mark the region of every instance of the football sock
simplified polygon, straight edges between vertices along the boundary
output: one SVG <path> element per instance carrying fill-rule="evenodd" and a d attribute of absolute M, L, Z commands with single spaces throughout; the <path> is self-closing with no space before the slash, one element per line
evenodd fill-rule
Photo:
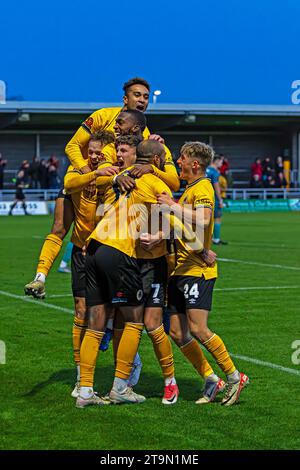
<path fill-rule="evenodd" d="M 156 329 L 152 331 L 148 331 L 148 334 L 152 341 L 154 350 L 157 358 L 161 367 L 164 378 L 174 378 L 174 361 L 171 343 L 164 329 L 164 325 L 162 325 Z"/>
<path fill-rule="evenodd" d="M 114 361 L 116 365 L 116 363 L 117 353 L 119 345 L 124 329 L 115 329 L 114 327 L 113 333 L 113 337 L 112 339 L 113 343 L 113 347 Z"/>
<path fill-rule="evenodd" d="M 44 273 L 46 277 L 60 251 L 63 242 L 57 235 L 53 234 L 49 234 L 46 238 L 41 251 L 38 263 L 37 269 L 37 273 Z"/>
<path fill-rule="evenodd" d="M 213 374 L 211 374 L 205 378 L 205 381 L 210 382 L 216 382 L 214 383 L 218 382 L 219 378 L 214 372 Z"/>
<path fill-rule="evenodd" d="M 236 370 L 232 373 L 227 375 L 227 379 L 229 383 L 235 383 L 239 382 L 240 378 L 240 374 L 238 370 Z"/>
<path fill-rule="evenodd" d="M 137 352 L 143 329 L 144 325 L 140 323 L 133 323 L 129 322 L 125 324 L 124 331 L 119 344 L 116 363 L 115 376 L 122 379 L 129 379 L 133 364 L 135 356 Z"/>
<path fill-rule="evenodd" d="M 170 378 L 166 378 L 165 381 L 165 386 L 170 385 L 168 384 L 176 385 L 176 381 L 175 377 L 168 377 Z"/>
<path fill-rule="evenodd" d="M 204 379 L 211 375 L 215 373 L 206 358 L 200 346 L 194 337 L 190 342 L 180 347 L 181 350 L 187 359 Z"/>
<path fill-rule="evenodd" d="M 80 382 L 80 365 L 78 365 L 76 366 L 77 372 L 77 382 Z"/>
<path fill-rule="evenodd" d="M 219 241 L 220 239 L 221 224 L 219 223 L 215 223 L 214 225 L 213 238 L 214 240 Z"/>
<path fill-rule="evenodd" d="M 80 352 L 81 344 L 85 334 L 87 327 L 87 322 L 83 319 L 78 318 L 74 315 L 73 330 L 72 329 L 73 337 L 73 348 L 74 362 L 77 364 L 81 363 L 80 362 Z"/>
<path fill-rule="evenodd" d="M 46 277 L 44 273 L 42 273 L 38 272 L 35 277 L 34 281 L 40 281 L 44 283 L 45 283 Z"/>
<path fill-rule="evenodd" d="M 93 387 L 94 374 L 99 347 L 102 338 L 105 332 L 103 332 L 87 329 L 82 342 L 80 352 L 80 387 Z"/>
<path fill-rule="evenodd" d="M 84 387 L 80 387 L 80 397 L 88 399 L 86 398 L 88 398 L 92 397 L 93 393 L 93 387 L 88 387 L 82 386 Z"/>
<path fill-rule="evenodd" d="M 217 334 L 213 334 L 211 338 L 202 344 L 205 346 L 205 347 L 212 355 L 221 369 L 227 376 L 233 373 L 236 369 L 236 368 L 223 342 L 221 338 Z"/>
<path fill-rule="evenodd" d="M 115 390 L 118 390 L 116 391 L 121 392 L 126 389 L 128 385 L 128 381 L 127 379 L 123 379 L 116 377 L 114 378 L 113 387 L 111 387 Z"/>

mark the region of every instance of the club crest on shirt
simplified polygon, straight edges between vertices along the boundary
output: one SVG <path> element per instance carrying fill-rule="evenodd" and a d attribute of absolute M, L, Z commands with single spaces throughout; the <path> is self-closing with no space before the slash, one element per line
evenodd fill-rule
<path fill-rule="evenodd" d="M 86 119 L 83 124 L 89 129 L 91 130 L 93 125 L 93 119 L 94 118 L 90 117 Z"/>

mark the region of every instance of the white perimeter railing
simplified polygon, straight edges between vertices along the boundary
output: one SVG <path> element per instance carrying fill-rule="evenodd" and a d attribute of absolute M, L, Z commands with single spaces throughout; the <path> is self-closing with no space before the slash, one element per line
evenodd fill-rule
<path fill-rule="evenodd" d="M 281 188 L 271 189 L 263 188 L 259 189 L 247 188 L 235 188 L 233 189 L 228 189 L 226 193 L 228 199 L 236 200 L 259 199 L 281 198 L 282 199 L 300 199 L 300 188 Z M 29 189 L 23 190 L 27 200 L 36 201 L 47 201 L 55 200 L 59 191 L 58 189 L 37 190 Z M 15 194 L 15 190 L 0 190 L 0 201 L 10 201 L 14 200 Z M 184 189 L 182 189 L 174 194 L 175 198 L 177 198 L 183 193 Z"/>

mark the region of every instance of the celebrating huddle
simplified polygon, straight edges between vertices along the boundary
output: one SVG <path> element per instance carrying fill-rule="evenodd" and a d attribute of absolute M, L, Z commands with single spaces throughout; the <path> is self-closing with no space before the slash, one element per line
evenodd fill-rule
<path fill-rule="evenodd" d="M 172 346 L 163 324 L 163 311 L 166 305 L 170 316 L 170 337 L 204 380 L 204 391 L 196 404 L 212 403 L 219 393 L 224 393 L 221 403 L 226 406 L 236 403 L 241 392 L 249 381 L 248 377 L 237 370 L 221 338 L 208 328 L 208 316 L 211 309 L 213 290 L 217 275 L 216 254 L 210 250 L 214 221 L 214 189 L 205 172 L 214 157 L 213 148 L 201 142 L 187 142 L 182 146 L 178 163 L 180 170 L 179 177 L 171 155 L 160 136 L 149 132 L 144 114 L 149 100 L 150 86 L 144 79 L 135 78 L 124 84 L 124 108 L 106 108 L 96 111 L 85 121 L 65 148 L 71 163 L 64 181 L 64 190 L 59 193 L 56 203 L 54 224 L 42 247 L 35 280 L 25 286 L 25 294 L 44 299 L 46 277 L 62 245 L 63 239 L 73 223 L 72 286 L 75 308 L 73 331 L 74 360 L 77 367 L 77 381 L 71 396 L 76 397 L 76 406 L 82 408 L 89 405 L 105 405 L 113 403 L 142 403 L 147 399 L 133 390 L 139 379 L 140 363 L 138 348 L 144 327 L 151 340 L 164 380 L 163 404 L 175 404 L 180 391 L 176 382 Z M 99 350 L 108 324 L 113 326 L 113 344 L 115 375 L 111 391 L 101 398 L 94 391 L 94 374 Z M 211 354 L 226 377 L 226 382 L 215 373 L 201 349 L 200 344 Z M 181 179 L 186 181 L 186 189 L 177 203 L 171 193 L 179 189 Z"/>

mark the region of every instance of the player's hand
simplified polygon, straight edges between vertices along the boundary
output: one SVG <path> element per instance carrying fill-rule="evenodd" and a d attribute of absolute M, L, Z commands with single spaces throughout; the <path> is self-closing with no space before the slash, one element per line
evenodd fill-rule
<path fill-rule="evenodd" d="M 142 164 L 144 165 L 139 165 L 130 170 L 130 173 L 133 177 L 138 178 L 139 178 L 145 174 L 154 173 L 154 170 L 151 164 Z"/>
<path fill-rule="evenodd" d="M 214 266 L 215 262 L 216 262 L 217 254 L 211 250 L 208 250 L 204 249 L 199 255 L 204 262 L 209 266 L 211 267 Z"/>
<path fill-rule="evenodd" d="M 87 165 L 85 166 L 81 168 L 80 167 L 80 171 L 84 174 L 91 172 L 91 170 L 89 166 Z"/>
<path fill-rule="evenodd" d="M 119 187 L 121 191 L 122 192 L 126 192 L 135 189 L 136 185 L 135 181 L 131 176 L 127 175 L 120 175 L 116 178 L 115 182 Z"/>
<path fill-rule="evenodd" d="M 161 205 L 166 205 L 171 206 L 175 204 L 176 204 L 169 194 L 165 192 L 160 193 L 162 194 L 158 194 L 156 195 L 158 203 Z"/>
<path fill-rule="evenodd" d="M 219 202 L 219 207 L 222 208 L 224 207 L 223 199 L 220 199 Z"/>
<path fill-rule="evenodd" d="M 111 167 L 100 168 L 102 167 L 96 169 L 95 174 L 97 177 L 102 176 L 111 176 L 119 173 L 119 167 L 113 166 L 109 166 Z"/>
<path fill-rule="evenodd" d="M 160 243 L 162 239 L 162 231 L 161 233 L 160 231 L 153 235 L 148 233 L 142 233 L 140 237 L 140 241 L 142 246 L 145 250 L 150 251 L 152 248 Z"/>
<path fill-rule="evenodd" d="M 156 134 L 152 134 L 147 138 L 150 140 L 154 140 L 160 142 L 158 143 L 164 144 L 165 142 L 164 140 L 160 135 Z"/>

